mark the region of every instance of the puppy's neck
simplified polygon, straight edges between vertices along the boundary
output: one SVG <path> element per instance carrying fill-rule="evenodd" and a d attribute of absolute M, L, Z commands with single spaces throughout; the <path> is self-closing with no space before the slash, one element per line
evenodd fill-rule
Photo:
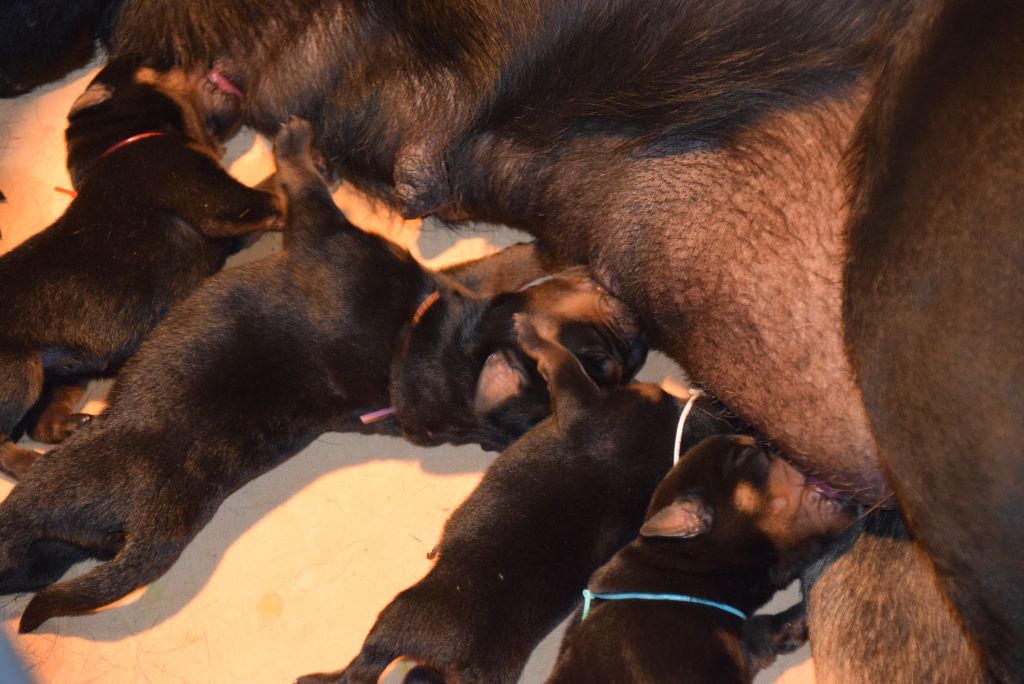
<path fill-rule="evenodd" d="M 180 131 L 169 122 L 158 117 L 141 115 L 137 120 L 125 121 L 120 119 L 91 121 L 89 120 L 77 121 L 69 126 L 66 134 L 68 147 L 68 167 L 73 184 L 77 188 L 89 173 L 100 161 L 141 140 L 159 136 L 163 137 L 176 136 L 185 144 L 185 140 Z"/>
<path fill-rule="evenodd" d="M 678 552 L 660 552 L 655 545 L 638 540 L 625 547 L 605 566 L 592 577 L 589 587 L 594 593 L 639 592 L 681 594 L 731 605 L 750 616 L 776 592 L 770 578 L 770 566 L 754 568 L 731 566 L 727 564 L 708 564 L 679 557 Z M 737 620 L 737 631 L 743 624 Z"/>

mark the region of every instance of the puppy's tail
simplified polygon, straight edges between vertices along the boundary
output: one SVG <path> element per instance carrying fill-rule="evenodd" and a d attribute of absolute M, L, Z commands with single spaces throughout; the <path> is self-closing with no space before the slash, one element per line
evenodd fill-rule
<path fill-rule="evenodd" d="M 77 578 L 51 585 L 37 593 L 28 605 L 20 621 L 19 632 L 23 633 L 32 632 L 49 619 L 56 616 L 86 614 L 113 602 L 160 577 L 175 561 L 184 547 L 158 549 L 151 546 L 142 546 L 131 537 L 117 555 L 110 561 Z"/>

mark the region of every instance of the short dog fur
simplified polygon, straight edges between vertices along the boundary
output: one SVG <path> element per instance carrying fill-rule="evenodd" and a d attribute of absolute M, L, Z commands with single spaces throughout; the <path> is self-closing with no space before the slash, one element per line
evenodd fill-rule
<path fill-rule="evenodd" d="M 562 258 L 589 262 L 599 280 L 633 307 L 654 342 L 805 468 L 868 503 L 884 502 L 893 490 L 995 679 L 1017 681 L 1024 669 L 1024 580 L 1016 551 L 1024 545 L 1020 492 L 1024 490 L 1024 365 L 1021 361 L 1024 249 L 1020 103 L 1024 96 L 1024 5 L 1018 0 L 828 1 L 559 0 L 511 5 L 497 0 L 372 1 L 360 0 L 124 0 L 114 49 L 146 51 L 171 63 L 229 62 L 250 93 L 250 121 L 263 127 L 281 120 L 282 110 L 316 116 L 325 149 L 342 173 L 407 212 L 497 221 L 528 228 Z"/>
<path fill-rule="evenodd" d="M 291 456 L 327 429 L 402 434 L 420 443 L 479 441 L 493 447 L 502 447 L 550 411 L 541 380 L 514 352 L 513 314 L 530 311 L 585 356 L 605 384 L 629 379 L 645 358 L 646 348 L 625 306 L 602 293 L 577 268 L 512 293 L 488 296 L 494 286 L 517 288 L 545 273 L 530 246 L 456 269 L 454 277 L 427 272 L 395 244 L 355 228 L 344 219 L 309 159 L 309 127 L 295 120 L 277 138 L 278 181 L 287 207 L 286 251 L 215 276 L 169 315 L 122 370 L 107 411 L 36 464 L 0 506 L 0 592 L 38 591 L 21 618 L 20 630 L 30 632 L 52 616 L 84 613 L 110 603 L 163 574 L 231 492 Z M 88 555 L 110 560 L 80 577 L 51 585 L 73 563 Z M 391 406 L 396 414 L 363 426 L 361 414 Z M 476 286 L 484 295 L 474 294 L 456 278 Z"/>
<path fill-rule="evenodd" d="M 102 70 L 72 107 L 67 131 L 68 165 L 78 195 L 57 222 L 0 258 L 0 443 L 0 470 L 19 477 L 39 455 L 10 442 L 18 424 L 42 397 L 50 402 L 35 422 L 32 436 L 42 441 L 58 442 L 86 418 L 73 415 L 85 378 L 113 372 L 134 351 L 144 336 L 169 310 L 223 264 L 243 233 L 273 227 L 280 214 L 275 195 L 246 187 L 229 176 L 217 162 L 218 139 L 232 132 L 241 121 L 240 101 L 207 85 L 203 74 L 174 69 L 159 73 L 132 59 L 118 59 Z"/>
<path fill-rule="evenodd" d="M 437 562 L 424 579 L 402 593 L 382 611 L 357 657 L 344 671 L 303 677 L 300 682 L 374 682 L 393 660 L 405 655 L 424 665 L 410 672 L 408 681 L 422 681 L 432 671 L 435 680 L 454 682 L 515 682 L 536 643 L 574 608 L 589 575 L 639 530 L 647 500 L 671 463 L 674 436 L 683 403 L 652 384 L 636 384 L 604 391 L 593 383 L 570 352 L 555 342 L 553 332 L 543 322 L 521 315 L 518 324 L 520 342 L 549 383 L 553 415 L 518 440 L 491 465 L 478 488 L 449 518 L 437 551 Z M 724 408 L 706 397 L 698 399 L 686 424 L 682 446 L 689 447 L 706 435 L 737 430 Z"/>
<path fill-rule="evenodd" d="M 778 456 L 769 456 L 747 436 L 711 436 L 686 453 L 656 489 L 638 538 L 619 552 L 590 579 L 589 588 L 594 594 L 641 593 L 681 595 L 728 605 L 749 616 L 797 576 L 802 568 L 822 553 L 826 539 L 853 521 L 849 510 L 839 501 L 806 484 L 806 477 Z M 558 662 L 549 681 L 558 684 L 588 682 L 749 682 L 762 662 L 763 650 L 752 658 L 743 646 L 746 620 L 715 607 L 664 600 L 594 600 L 587 618 L 574 617 L 563 641 Z"/>

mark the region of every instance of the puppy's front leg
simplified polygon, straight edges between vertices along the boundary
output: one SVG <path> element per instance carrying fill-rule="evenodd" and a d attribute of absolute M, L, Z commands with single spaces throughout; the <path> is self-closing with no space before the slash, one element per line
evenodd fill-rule
<path fill-rule="evenodd" d="M 279 200 L 275 194 L 250 188 L 225 175 L 218 185 L 210 188 L 214 193 L 210 195 L 208 207 L 213 206 L 212 213 L 196 215 L 192 221 L 203 234 L 212 238 L 233 237 L 254 232 L 273 230 L 280 230 L 282 226 L 282 213 Z"/>
<path fill-rule="evenodd" d="M 0 471 L 19 479 L 39 457 L 37 453 L 14 445 L 10 440 L 12 432 L 25 415 L 38 400 L 43 388 L 43 369 L 39 353 L 16 344 L 0 344 Z"/>
<path fill-rule="evenodd" d="M 231 176 L 215 160 L 204 155 L 192 171 L 189 177 L 169 184 L 163 191 L 178 210 L 182 218 L 209 238 L 220 238 L 233 237 L 257 231 L 280 230 L 283 222 L 281 201 L 275 193 L 264 189 L 248 187 Z M 185 195 L 189 200 L 182 203 L 180 195 Z"/>

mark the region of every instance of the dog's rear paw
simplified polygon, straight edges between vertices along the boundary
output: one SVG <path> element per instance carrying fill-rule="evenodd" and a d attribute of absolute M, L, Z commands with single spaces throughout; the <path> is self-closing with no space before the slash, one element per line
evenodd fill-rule
<path fill-rule="evenodd" d="M 281 128 L 275 136 L 274 145 L 275 156 L 279 161 L 285 159 L 292 161 L 297 161 L 309 155 L 310 144 L 312 139 L 312 128 L 307 121 L 298 117 L 292 116 Z"/>

